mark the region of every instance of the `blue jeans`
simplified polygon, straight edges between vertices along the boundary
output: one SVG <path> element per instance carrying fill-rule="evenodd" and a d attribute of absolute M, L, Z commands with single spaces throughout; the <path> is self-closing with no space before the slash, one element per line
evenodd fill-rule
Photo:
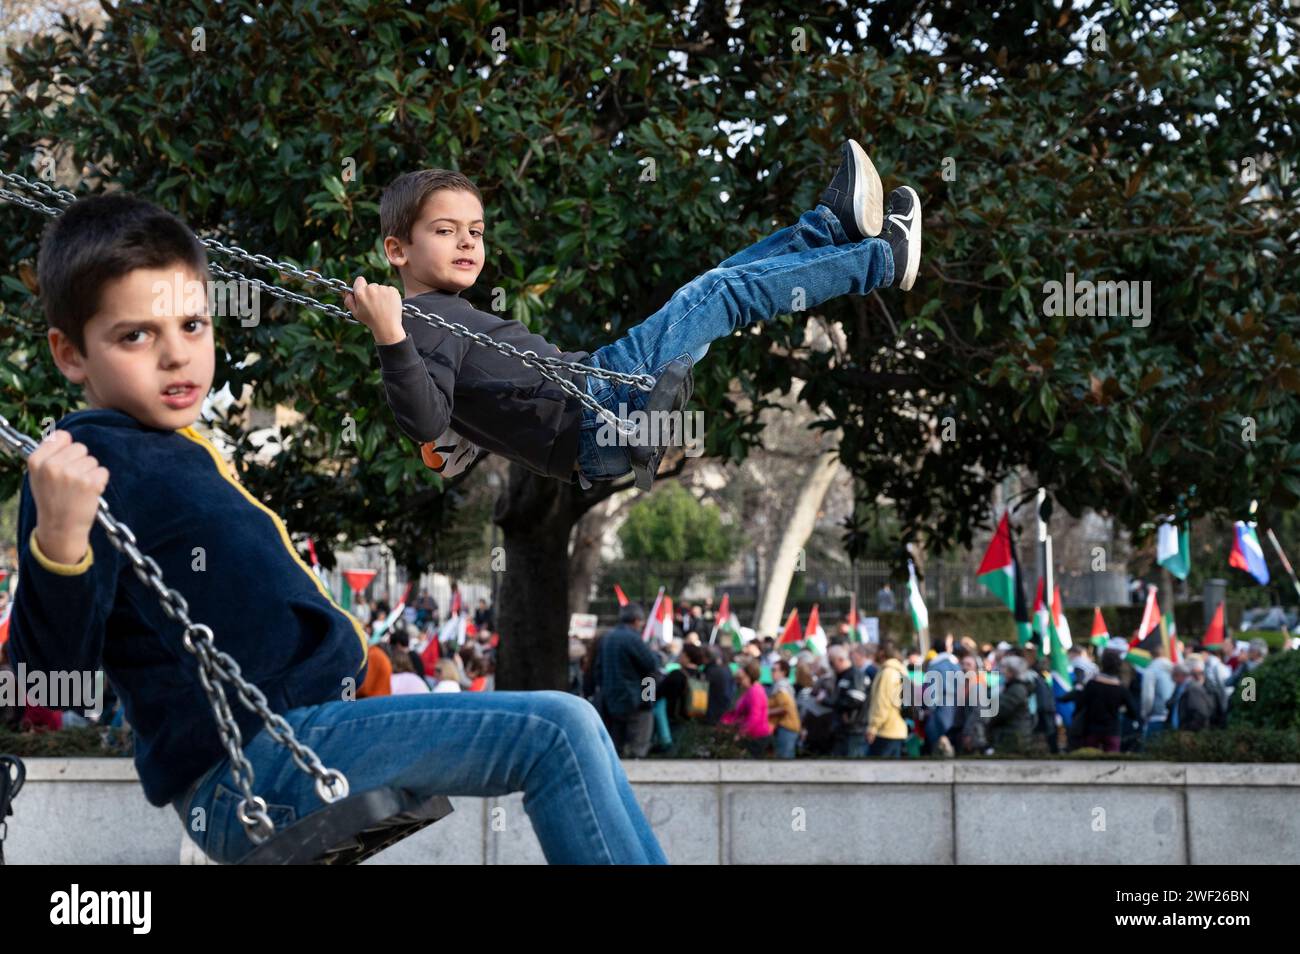
<path fill-rule="evenodd" d="M 774 745 L 776 757 L 780 759 L 795 759 L 799 732 L 778 726 L 775 730 Z"/>
<path fill-rule="evenodd" d="M 903 739 L 888 739 L 878 736 L 870 745 L 869 752 L 870 757 L 900 758 L 902 753 Z"/>
<path fill-rule="evenodd" d="M 894 261 L 890 245 L 879 237 L 851 243 L 830 208 L 819 204 L 794 223 L 753 244 L 679 289 L 663 307 L 614 342 L 599 348 L 588 357 L 587 365 L 633 374 L 648 373 L 657 378 L 669 361 L 688 353 L 696 364 L 704 358 L 712 342 L 757 322 L 798 310 L 811 309 L 835 297 L 851 294 L 862 295 L 894 281 Z M 631 470 L 626 447 L 608 436 L 603 447 L 596 436 L 606 424 L 592 409 L 586 408 L 581 426 L 578 461 L 583 488 L 591 481 L 615 479 Z M 587 391 L 597 402 L 620 418 L 643 408 L 649 393 L 634 387 L 587 376 Z"/>
<path fill-rule="evenodd" d="M 668 863 L 635 797 L 616 752 L 595 708 L 587 700 L 559 691 L 396 695 L 326 703 L 282 712 L 299 739 L 315 751 L 325 766 L 345 773 L 352 793 L 394 783 L 424 795 L 498 796 L 523 791 L 523 803 L 548 863 L 663 864 Z M 190 791 L 172 803 L 190 835 L 207 854 L 223 864 L 236 861 L 253 848 L 235 812 L 240 799 L 230 776 L 230 761 L 225 758 L 199 779 Z M 297 768 L 287 751 L 263 730 L 243 747 L 255 773 L 253 792 L 265 799 L 277 830 L 322 807 L 312 778 Z M 193 809 L 203 807 L 207 831 L 193 832 L 189 824 Z"/>

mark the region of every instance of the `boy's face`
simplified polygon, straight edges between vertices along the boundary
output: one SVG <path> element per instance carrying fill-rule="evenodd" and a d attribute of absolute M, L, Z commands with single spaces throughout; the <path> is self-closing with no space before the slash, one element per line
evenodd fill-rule
<path fill-rule="evenodd" d="M 98 310 L 84 326 L 85 354 L 81 354 L 64 333 L 52 328 L 47 335 L 56 364 L 68 379 L 83 386 L 89 406 L 124 411 L 144 425 L 173 431 L 195 423 L 214 376 L 214 345 L 210 320 L 206 315 L 206 295 L 187 294 L 201 278 L 187 267 L 179 265 L 156 269 L 137 269 L 103 286 Z"/>
<path fill-rule="evenodd" d="M 427 197 L 412 231 L 410 244 L 392 236 L 385 237 L 384 246 L 390 263 L 399 269 L 407 298 L 432 290 L 458 293 L 472 286 L 482 270 L 485 254 L 483 208 L 473 193 L 457 189 L 440 189 Z"/>

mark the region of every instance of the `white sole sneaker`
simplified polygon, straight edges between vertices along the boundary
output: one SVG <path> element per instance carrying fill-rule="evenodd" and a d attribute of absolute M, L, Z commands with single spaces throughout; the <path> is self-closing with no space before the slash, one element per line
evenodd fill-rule
<path fill-rule="evenodd" d="M 867 237 L 877 237 L 883 227 L 883 184 L 876 169 L 863 148 L 853 139 L 848 140 L 854 158 L 855 176 L 854 199 L 854 214 L 859 230 Z"/>
<path fill-rule="evenodd" d="M 912 288 L 919 270 L 922 238 L 922 224 L 921 205 L 917 193 L 909 186 L 904 186 L 900 189 L 907 193 L 911 201 L 911 209 L 905 216 L 895 213 L 888 216 L 889 221 L 902 230 L 907 239 L 907 247 L 905 272 L 895 286 L 905 292 Z"/>

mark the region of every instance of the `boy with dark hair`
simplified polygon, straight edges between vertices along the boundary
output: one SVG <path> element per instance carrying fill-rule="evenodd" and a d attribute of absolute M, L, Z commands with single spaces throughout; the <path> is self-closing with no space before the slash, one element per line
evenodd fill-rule
<path fill-rule="evenodd" d="M 518 322 L 477 310 L 458 296 L 475 283 L 485 262 L 485 217 L 478 189 L 461 174 L 434 169 L 400 175 L 384 192 L 379 212 L 387 260 L 399 273 L 404 292 L 357 278 L 346 305 L 374 334 L 388 403 L 402 432 L 424 445 L 425 462 L 447 477 L 462 471 L 482 447 L 541 474 L 590 488 L 592 481 L 616 479 L 640 463 L 652 478 L 665 447 L 647 447 L 641 433 L 629 439 L 609 439 L 604 418 L 515 357 L 451 334 L 448 330 L 403 313 L 403 295 L 412 305 L 521 350 L 613 372 L 659 376 L 677 359 L 685 357 L 688 368 L 702 359 L 713 341 L 784 312 L 813 307 L 832 298 L 893 284 L 910 290 L 920 267 L 921 203 L 911 187 L 896 188 L 885 204 L 880 177 L 862 148 L 851 139 L 843 144 L 841 164 L 815 209 L 680 288 L 665 305 L 618 340 L 591 351 L 562 351 Z M 650 396 L 638 387 L 563 369 L 559 373 L 618 418 L 646 408 Z M 692 388 L 688 372 L 671 405 L 683 409 Z M 667 430 L 653 423 L 646 436 Z"/>
<path fill-rule="evenodd" d="M 146 797 L 155 806 L 171 804 L 198 845 L 219 862 L 238 861 L 254 847 L 238 814 L 250 808 L 230 782 L 232 768 L 184 638 L 192 635 L 163 610 L 156 591 L 139 580 L 96 520 L 99 498 L 134 533 L 139 550 L 158 565 L 164 581 L 186 596 L 190 618 L 211 628 L 213 644 L 236 660 L 244 676 L 326 765 L 345 774 L 354 793 L 395 784 L 420 794 L 496 796 L 519 791 L 548 862 L 665 863 L 665 859 L 594 708 L 561 691 L 401 695 L 352 700 L 365 674 L 368 641 L 360 622 L 341 609 L 298 555 L 280 518 L 250 494 L 210 442 L 194 428 L 214 374 L 214 342 L 202 300 L 189 296 L 181 309 L 169 292 L 177 280 L 202 281 L 208 273 L 203 247 L 177 218 L 138 198 L 117 194 L 79 200 L 53 222 L 42 239 L 38 269 L 52 355 L 61 372 L 84 390 L 88 408 L 68 414 L 28 458 L 19 514 L 19 572 L 8 645 L 15 661 L 42 671 L 103 669 L 122 700 L 135 734 L 135 761 Z M 249 709 L 230 699 L 264 811 L 278 829 L 322 807 L 313 783 Z"/>

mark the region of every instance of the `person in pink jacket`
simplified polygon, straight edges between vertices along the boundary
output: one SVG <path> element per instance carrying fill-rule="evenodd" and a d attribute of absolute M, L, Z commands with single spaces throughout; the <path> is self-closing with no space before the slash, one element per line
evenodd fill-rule
<path fill-rule="evenodd" d="M 766 691 L 760 682 L 761 668 L 758 660 L 750 659 L 742 663 L 736 675 L 737 685 L 739 692 L 735 706 L 722 716 L 721 724 L 737 726 L 741 738 L 754 757 L 761 757 L 768 748 L 773 730 L 768 718 L 768 707 Z"/>

